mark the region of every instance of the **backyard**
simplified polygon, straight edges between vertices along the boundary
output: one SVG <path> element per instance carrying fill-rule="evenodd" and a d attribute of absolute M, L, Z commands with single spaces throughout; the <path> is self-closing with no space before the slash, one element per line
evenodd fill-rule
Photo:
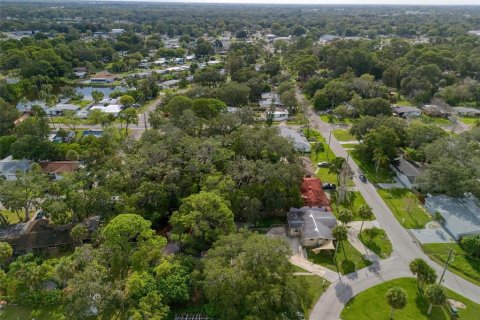
<path fill-rule="evenodd" d="M 430 216 L 426 212 L 421 205 L 419 201 L 410 190 L 399 188 L 385 190 L 380 188 L 378 192 L 397 219 L 401 223 L 404 228 L 411 229 L 420 229 L 424 228 L 425 224 L 431 220 Z"/>
<path fill-rule="evenodd" d="M 405 308 L 400 310 L 395 310 L 394 315 L 394 320 L 420 320 L 424 319 L 435 320 L 443 320 L 452 319 L 449 313 L 444 306 L 435 306 L 430 316 L 426 315 L 429 304 L 418 290 L 415 278 L 402 278 L 386 282 L 371 288 L 361 293 L 348 302 L 342 312 L 341 317 L 344 320 L 359 320 L 382 319 L 389 319 L 390 313 L 390 308 L 387 303 L 385 297 L 387 290 L 393 287 L 398 286 L 404 289 L 407 294 L 407 303 Z M 465 304 L 466 309 L 458 308 L 459 315 L 459 319 L 466 320 L 477 320 L 480 312 L 480 305 L 477 304 L 447 289 L 447 297 Z"/>
<path fill-rule="evenodd" d="M 431 244 L 426 244 L 422 245 L 423 250 L 431 259 L 443 265 L 447 261 L 449 250 L 453 249 L 453 260 L 451 258 L 449 270 L 462 277 L 480 286 L 480 259 L 468 257 L 463 249 L 457 243 L 435 243 Z"/>
<path fill-rule="evenodd" d="M 360 253 L 347 241 L 344 241 L 343 244 L 345 252 L 343 252 L 342 244 L 338 248 L 337 255 L 336 255 L 338 263 L 340 273 L 347 274 L 366 267 L 372 263 L 369 261 L 364 259 Z M 334 271 L 338 271 L 335 263 L 334 254 L 334 250 L 325 250 L 321 251 L 317 254 L 310 251 L 312 250 L 307 250 L 308 260 L 316 264 L 321 265 Z"/>

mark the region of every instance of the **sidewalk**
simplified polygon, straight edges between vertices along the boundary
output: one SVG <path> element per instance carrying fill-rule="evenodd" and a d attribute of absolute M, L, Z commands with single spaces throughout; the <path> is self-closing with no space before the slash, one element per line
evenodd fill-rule
<path fill-rule="evenodd" d="M 338 278 L 338 274 L 335 272 L 329 269 L 319 265 L 312 263 L 309 261 L 298 256 L 293 256 L 289 259 L 291 263 L 314 274 L 324 278 L 330 282 L 335 282 Z"/>
<path fill-rule="evenodd" d="M 359 237 L 359 233 L 362 221 L 354 221 L 348 224 L 350 227 L 348 233 L 348 240 L 356 250 L 362 254 L 366 260 L 373 262 L 381 260 L 376 254 L 369 249 L 360 241 Z M 363 226 L 363 230 L 375 227 L 377 228 L 381 228 L 378 222 L 376 220 L 372 221 L 365 221 Z"/>

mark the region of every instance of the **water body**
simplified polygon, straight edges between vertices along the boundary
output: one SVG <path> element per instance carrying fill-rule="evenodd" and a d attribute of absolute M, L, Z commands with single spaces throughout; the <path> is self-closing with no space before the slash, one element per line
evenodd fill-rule
<path fill-rule="evenodd" d="M 119 91 L 124 92 L 128 90 L 124 87 L 120 86 L 110 87 L 86 86 L 83 86 L 79 87 L 75 87 L 76 91 L 84 96 L 82 100 L 91 100 L 93 99 L 91 95 L 92 91 L 99 91 L 103 93 L 105 98 L 109 97 L 110 94 L 115 91 Z"/>

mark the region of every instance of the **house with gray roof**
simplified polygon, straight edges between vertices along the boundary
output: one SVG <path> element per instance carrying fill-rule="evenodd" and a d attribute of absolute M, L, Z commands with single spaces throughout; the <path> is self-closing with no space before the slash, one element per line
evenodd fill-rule
<path fill-rule="evenodd" d="M 404 159 L 405 158 L 400 158 L 393 161 L 391 165 L 391 169 L 395 172 L 398 179 L 406 188 L 411 189 L 415 187 L 416 181 L 419 176 L 423 174 L 424 168 L 417 164 Z"/>
<path fill-rule="evenodd" d="M 333 228 L 337 225 L 337 221 L 334 215 L 325 207 L 304 207 L 302 208 L 291 208 L 287 215 L 288 227 L 289 235 L 295 237 L 295 236 L 300 237 L 302 246 L 307 247 L 316 247 L 330 240 L 334 240 L 332 232 Z"/>
<path fill-rule="evenodd" d="M 24 160 L 15 160 L 10 156 L 0 161 L 0 176 L 10 181 L 17 179 L 17 172 L 25 172 L 30 170 L 31 166 L 31 162 L 28 160 L 22 159 Z"/>
<path fill-rule="evenodd" d="M 297 131 L 284 126 L 279 126 L 280 135 L 292 141 L 295 149 L 298 151 L 303 152 L 310 152 L 311 148 L 311 146 L 309 142 L 303 134 Z"/>
<path fill-rule="evenodd" d="M 462 198 L 455 198 L 443 195 L 438 195 L 434 196 L 430 196 L 425 199 L 425 207 L 428 212 L 432 214 L 436 212 L 440 213 L 444 220 L 443 227 L 452 235 L 454 239 L 459 240 L 464 236 L 471 235 L 480 234 L 480 205 L 478 199 L 471 195 L 467 195 Z"/>
<path fill-rule="evenodd" d="M 465 107 L 455 107 L 453 109 L 456 114 L 460 116 L 473 117 L 480 117 L 480 109 L 471 108 Z"/>
<path fill-rule="evenodd" d="M 421 116 L 422 112 L 419 108 L 412 106 L 403 106 L 393 105 L 391 108 L 394 113 L 395 114 L 403 118 L 410 118 L 417 117 Z"/>

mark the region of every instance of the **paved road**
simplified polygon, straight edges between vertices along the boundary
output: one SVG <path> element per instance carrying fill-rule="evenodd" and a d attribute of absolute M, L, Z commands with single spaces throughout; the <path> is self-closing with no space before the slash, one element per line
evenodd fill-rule
<path fill-rule="evenodd" d="M 356 174 L 353 179 L 357 188 L 373 211 L 380 225 L 384 229 L 392 243 L 393 249 L 392 255 L 389 259 L 383 260 L 371 267 L 343 277 L 338 281 L 332 284 L 315 305 L 310 316 L 310 320 L 338 320 L 345 303 L 357 294 L 368 288 L 385 281 L 401 277 L 412 276 L 408 269 L 409 262 L 415 258 L 424 258 L 440 275 L 443 267 L 430 260 L 423 252 L 416 242 L 400 224 L 378 193 L 373 185 L 369 183 L 362 183 L 358 178 L 359 167 L 350 157 L 348 163 Z M 443 285 L 480 304 L 480 287 L 473 284 L 447 271 Z M 306 113 L 313 127 L 320 131 L 323 136 L 328 139 L 330 131 L 334 129 L 331 125 L 322 121 L 312 110 L 308 109 Z M 332 134 L 329 144 L 333 152 L 338 156 L 347 158 L 347 152 Z"/>

